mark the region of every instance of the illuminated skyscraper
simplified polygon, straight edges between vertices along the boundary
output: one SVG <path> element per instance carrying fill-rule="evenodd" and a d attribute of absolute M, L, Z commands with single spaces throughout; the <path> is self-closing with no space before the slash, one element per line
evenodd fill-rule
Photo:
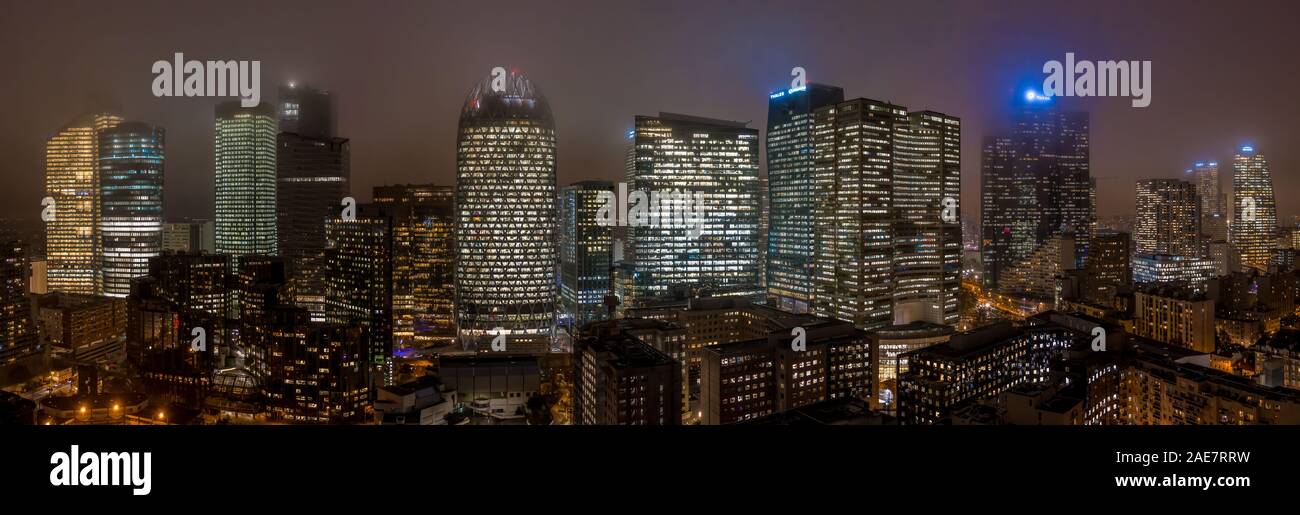
<path fill-rule="evenodd" d="M 893 233 L 894 246 L 893 287 L 895 324 L 906 324 L 915 321 L 926 321 L 937 324 L 954 325 L 958 322 L 959 273 L 961 269 L 960 160 L 961 127 L 959 119 L 937 112 L 923 111 L 912 113 L 900 120 L 894 131 L 892 199 L 895 222 Z"/>
<path fill-rule="evenodd" d="M 627 177 L 628 214 L 632 216 L 632 195 L 645 195 L 646 218 L 642 222 L 629 217 L 627 259 L 635 264 L 632 298 L 624 303 L 634 306 L 652 303 L 657 299 L 702 295 L 747 297 L 760 301 L 764 295 L 760 285 L 758 264 L 759 222 L 758 131 L 736 122 L 661 112 L 658 116 L 636 116 L 632 155 Z M 688 192 L 702 199 L 702 205 L 693 207 L 699 219 L 666 211 L 664 198 L 674 192 Z"/>
<path fill-rule="evenodd" d="M 165 147 L 165 132 L 162 128 L 139 122 L 125 122 L 99 133 L 100 188 L 103 295 L 125 298 L 130 292 L 131 279 L 148 274 L 150 259 L 161 254 Z"/>
<path fill-rule="evenodd" d="M 421 184 L 381 186 L 374 187 L 373 202 L 393 217 L 393 304 L 395 344 L 400 347 L 423 346 L 433 343 L 450 343 L 455 335 L 454 300 L 455 293 L 454 190 L 451 186 Z"/>
<path fill-rule="evenodd" d="M 276 216 L 276 124 L 274 108 L 270 103 L 264 102 L 253 108 L 242 108 L 238 102 L 225 102 L 216 107 L 215 138 L 215 252 L 236 257 L 252 254 L 278 255 Z"/>
<path fill-rule="evenodd" d="M 1197 193 L 1198 185 L 1191 182 L 1173 179 L 1146 179 L 1137 181 L 1136 192 L 1135 249 L 1138 254 L 1165 254 L 1199 258 L 1206 252 L 1202 245 L 1201 216 L 1201 199 Z"/>
<path fill-rule="evenodd" d="M 486 350 L 495 334 L 506 333 L 507 350 L 521 352 L 549 350 L 555 332 L 557 288 L 556 273 L 556 134 L 549 104 L 536 86 L 521 74 L 511 73 L 495 82 L 489 75 L 473 87 L 462 108 L 457 143 L 457 248 L 456 281 L 458 335 L 465 347 Z"/>
<path fill-rule="evenodd" d="M 1277 223 L 1276 200 L 1274 195 L 1273 184 L 1267 161 L 1251 146 L 1243 146 L 1234 158 L 1233 169 L 1234 214 L 1232 222 L 1232 240 L 1239 253 L 1242 267 L 1266 271 L 1276 244 L 1274 235 Z"/>
<path fill-rule="evenodd" d="M 117 125 L 122 119 L 110 114 L 100 114 L 69 125 L 47 140 L 45 162 L 45 194 L 54 200 L 54 218 L 46 223 L 46 240 L 48 291 L 93 294 L 102 291 L 100 218 L 101 206 L 98 133 L 103 130 Z"/>
<path fill-rule="evenodd" d="M 1080 250 L 1076 257 L 1079 267 L 1084 264 L 1094 221 L 1089 162 L 1089 119 L 1087 113 L 1062 111 L 1053 106 L 1052 100 L 1031 92 L 1027 94 L 1023 105 L 1014 116 L 1012 128 L 1006 135 L 988 138 L 984 144 L 981 181 L 981 205 L 983 280 L 986 287 L 997 288 L 1001 273 L 1025 258 L 1055 235 L 1067 234 L 1073 237 Z"/>
<path fill-rule="evenodd" d="M 614 185 L 606 181 L 582 181 L 563 188 L 560 197 L 560 229 L 559 244 L 561 275 L 560 293 L 567 320 L 575 327 L 606 318 L 605 297 L 611 294 L 612 227 L 600 223 L 596 216 L 604 204 L 603 192 L 608 200 L 613 198 Z"/>
<path fill-rule="evenodd" d="M 816 110 L 814 114 L 814 185 L 813 232 L 815 236 L 812 312 L 817 315 L 846 321 L 866 330 L 890 325 L 893 319 L 894 212 L 895 128 L 906 120 L 907 112 L 903 107 L 867 99 L 859 98 Z"/>
<path fill-rule="evenodd" d="M 809 312 L 812 285 L 813 249 L 812 209 L 814 202 L 812 179 L 813 157 L 813 113 L 816 109 L 843 101 L 843 91 L 839 87 L 811 84 L 803 89 L 782 90 L 770 94 L 766 138 L 768 185 L 768 221 L 766 263 L 767 294 L 777 308 L 797 313 Z"/>

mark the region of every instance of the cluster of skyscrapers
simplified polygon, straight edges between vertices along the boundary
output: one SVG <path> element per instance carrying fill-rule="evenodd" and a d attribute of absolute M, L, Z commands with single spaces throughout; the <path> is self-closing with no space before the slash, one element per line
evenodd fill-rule
<path fill-rule="evenodd" d="M 436 391 L 441 418 L 457 383 L 475 412 L 529 411 L 530 421 L 553 416 L 530 403 L 542 388 L 572 388 L 547 400 L 580 423 L 745 423 L 830 403 L 862 402 L 912 423 L 982 419 L 970 403 L 989 396 L 962 390 L 953 377 L 1041 400 L 1067 390 L 1051 368 L 1080 349 L 1092 324 L 1202 354 L 1215 351 L 1215 329 L 1243 342 L 1271 332 L 1268 320 L 1294 309 L 1295 279 L 1278 273 L 1295 267 L 1296 245 L 1281 246 L 1269 165 L 1252 146 L 1241 147 L 1232 161 L 1232 202 L 1220 190 L 1219 161 L 1198 161 L 1183 178 L 1137 180 L 1137 219 L 1130 232 L 1098 227 L 1088 117 L 1031 94 L 1014 110 L 1010 126 L 982 142 L 979 248 L 963 248 L 960 201 L 962 121 L 952 115 L 846 95 L 840 87 L 813 83 L 769 93 L 766 131 L 724 119 L 668 112 L 633 117 L 621 181 L 556 182 L 558 136 L 551 109 L 539 86 L 515 71 L 483 78 L 473 86 L 459 113 L 455 185 L 416 184 L 376 186 L 370 204 L 351 198 L 350 141 L 336 135 L 332 97 L 325 91 L 293 84 L 281 88 L 279 105 L 220 104 L 215 110 L 215 211 L 212 223 L 163 223 L 164 130 L 106 113 L 79 120 L 47 139 L 47 289 L 59 296 L 36 303 L 41 328 L 93 308 L 96 330 L 122 335 L 147 387 L 168 399 L 252 417 L 255 396 L 278 421 L 358 423 L 377 410 L 383 419 L 429 418 L 388 403 L 414 392 Z M 440 381 L 398 386 L 414 359 L 454 355 Z M 1136 361 L 1098 361 L 1099 373 L 1171 366 L 1141 342 Z M 969 312 L 993 307 L 1021 321 L 954 335 L 955 328 L 978 326 Z M 75 338 L 71 329 L 58 342 L 83 361 L 100 355 L 105 338 Z M 7 288 L 24 290 L 22 249 L 15 247 L 0 276 Z M 1119 420 L 1104 403 L 1079 408 L 1078 421 Z M 5 334 L 30 334 L 20 310 L 0 316 Z M 498 391 L 496 374 L 503 370 L 509 384 L 529 385 Z M 566 365 L 543 365 L 544 357 L 561 355 Z M 980 257 L 963 271 L 963 250 Z M 1128 421 L 1151 415 L 1129 406 Z M 1052 308 L 1077 314 L 1030 316 Z"/>

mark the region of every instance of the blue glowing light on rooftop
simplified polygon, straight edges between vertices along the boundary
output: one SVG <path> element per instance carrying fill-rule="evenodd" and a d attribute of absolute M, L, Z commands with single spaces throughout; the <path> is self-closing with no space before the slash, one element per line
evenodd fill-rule
<path fill-rule="evenodd" d="M 1255 151 L 1254 150 L 1253 146 L 1248 145 L 1244 145 L 1240 149 L 1242 153 L 1252 153 Z"/>
<path fill-rule="evenodd" d="M 1025 92 L 1025 100 L 1028 102 L 1046 102 L 1051 100 L 1051 97 L 1040 93 L 1032 89 Z"/>
<path fill-rule="evenodd" d="M 784 96 L 787 93 L 784 91 L 777 91 L 777 92 L 770 94 L 770 98 L 773 99 L 779 98 Z"/>
<path fill-rule="evenodd" d="M 1195 167 L 1203 167 L 1207 164 L 1204 162 L 1196 162 L 1195 165 Z"/>
<path fill-rule="evenodd" d="M 787 91 L 788 94 L 792 94 L 806 90 L 806 86 L 801 86 L 796 88 L 792 88 L 788 90 Z"/>

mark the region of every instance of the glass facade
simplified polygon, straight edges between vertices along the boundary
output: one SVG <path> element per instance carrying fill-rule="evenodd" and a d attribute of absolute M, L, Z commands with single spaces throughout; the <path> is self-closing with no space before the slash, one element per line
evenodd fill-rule
<path fill-rule="evenodd" d="M 494 90 L 492 77 L 485 78 L 472 89 L 461 111 L 457 148 L 456 294 L 458 335 L 466 348 L 487 349 L 499 327 L 507 333 L 507 349 L 516 352 L 545 352 L 553 341 L 557 315 L 556 182 L 556 135 L 550 107 L 537 87 L 521 74 L 511 73 Z"/>
<path fill-rule="evenodd" d="M 265 102 L 254 108 L 242 108 L 237 101 L 219 104 L 216 110 L 215 135 L 215 240 L 216 252 L 236 257 L 247 255 L 278 255 L 276 212 L 277 141 L 275 111 L 271 104 Z"/>
<path fill-rule="evenodd" d="M 776 91 L 769 96 L 766 142 L 767 172 L 767 217 L 766 286 L 769 299 L 777 308 L 796 313 L 807 313 L 810 307 L 813 253 L 812 207 L 814 203 L 812 183 L 813 151 L 813 110 L 843 101 L 843 90 L 837 87 L 810 83 L 803 91 Z"/>
<path fill-rule="evenodd" d="M 1242 266 L 1266 272 L 1276 245 L 1275 236 L 1277 221 L 1276 202 L 1270 170 L 1266 159 L 1251 146 L 1243 146 L 1234 158 L 1233 173 L 1234 216 L 1232 223 L 1232 241 L 1239 253 Z"/>
<path fill-rule="evenodd" d="M 692 228 L 684 223 L 647 223 L 627 227 L 628 240 L 626 258 L 634 263 L 632 298 L 624 301 L 631 306 L 645 305 L 658 299 L 697 296 L 706 292 L 715 296 L 742 296 L 761 300 L 763 294 L 758 275 L 759 218 L 758 131 L 742 123 L 667 113 L 656 116 L 636 116 L 627 191 L 661 194 L 672 192 L 703 193 L 703 205 L 694 207 L 701 213 L 700 234 L 692 234 Z"/>
<path fill-rule="evenodd" d="M 1093 185 L 1090 176 L 1089 119 L 1087 113 L 1060 111 L 1045 100 L 1034 100 L 1015 113 L 1010 133 L 988 138 L 984 143 L 981 177 L 981 254 L 984 270 L 983 279 L 986 287 L 996 288 L 1002 273 L 1030 255 L 1053 236 L 1067 233 L 1073 236 L 1080 250 L 1076 257 L 1078 266 L 1085 264 L 1091 234 L 1094 230 Z"/>
<path fill-rule="evenodd" d="M 125 297 L 129 295 L 132 279 L 149 274 L 149 259 L 160 255 L 162 243 L 162 224 L 165 132 L 162 128 L 138 122 L 126 122 L 102 131 L 99 136 L 99 150 L 101 201 L 100 229 L 102 241 L 102 261 L 103 295 Z"/>
<path fill-rule="evenodd" d="M 561 269 L 561 285 L 560 294 L 565 311 L 566 323 L 579 327 L 593 321 L 606 319 L 605 296 L 611 294 L 612 227 L 598 222 L 597 215 L 604 203 L 601 195 L 604 191 L 607 197 L 614 192 L 614 184 L 604 181 L 583 181 L 563 188 L 560 197 L 560 229 L 559 246 Z"/>
<path fill-rule="evenodd" d="M 45 194 L 55 201 L 54 219 L 46 223 L 47 279 L 49 292 L 93 294 L 102 292 L 100 219 L 101 205 L 98 134 L 103 130 L 115 126 L 122 121 L 119 117 L 109 114 L 100 114 L 63 129 L 47 140 L 45 159 Z"/>

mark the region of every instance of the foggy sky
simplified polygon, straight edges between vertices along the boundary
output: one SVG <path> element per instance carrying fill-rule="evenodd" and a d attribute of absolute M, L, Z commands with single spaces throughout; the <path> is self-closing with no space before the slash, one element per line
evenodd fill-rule
<path fill-rule="evenodd" d="M 198 60 L 261 60 L 263 101 L 276 101 L 276 87 L 289 79 L 330 90 L 336 97 L 339 136 L 352 139 L 352 193 L 364 202 L 374 185 L 399 182 L 454 183 L 456 116 L 471 87 L 495 66 L 515 68 L 530 78 L 549 100 L 557 124 L 559 185 L 586 179 L 620 179 L 627 134 L 635 115 L 667 111 L 752 122 L 750 127 L 765 128 L 767 93 L 788 85 L 791 66 L 805 67 L 810 80 L 844 87 L 846 98 L 868 97 L 963 118 L 963 213 L 978 215 L 980 143 L 985 136 L 1003 127 L 1010 102 L 1028 85 L 1041 85 L 1043 63 L 1073 51 L 1080 60 L 1153 60 L 1152 105 L 1134 109 L 1127 98 L 1061 99 L 1062 105 L 1092 114 L 1092 175 L 1098 179 L 1101 216 L 1133 213 L 1135 179 L 1178 176 L 1196 160 L 1218 160 L 1226 166 L 1236 146 L 1252 143 L 1271 163 L 1282 225 L 1300 210 L 1300 150 L 1296 135 L 1300 37 L 1294 27 L 1300 8 L 1289 2 L 1049 2 L 693 1 L 293 2 L 61 2 L 0 0 L 0 97 L 8 102 L 0 114 L 0 217 L 37 219 L 43 194 L 44 140 L 67 122 L 100 106 L 114 105 L 126 118 L 158 124 L 167 129 L 165 213 L 169 219 L 213 216 L 213 107 L 221 98 L 153 98 L 151 64 L 179 52 Z"/>

